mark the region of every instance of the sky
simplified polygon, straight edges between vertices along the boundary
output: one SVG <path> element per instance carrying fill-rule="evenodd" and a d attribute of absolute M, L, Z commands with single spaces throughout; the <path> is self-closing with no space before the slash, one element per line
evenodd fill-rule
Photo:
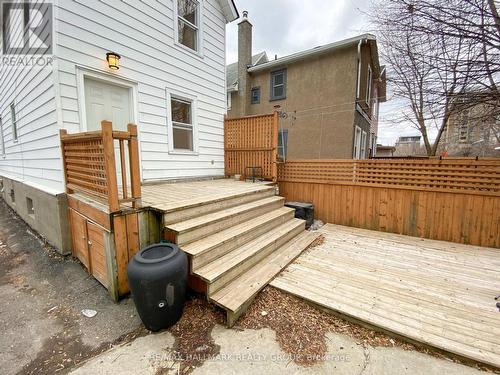
<path fill-rule="evenodd" d="M 296 52 L 344 39 L 371 31 L 368 18 L 364 12 L 368 9 L 371 0 L 234 0 L 240 14 L 246 9 L 249 13 L 249 19 L 253 26 L 253 54 L 266 50 L 270 59 L 276 54 L 280 57 Z M 390 115 L 401 108 L 401 104 L 391 99 L 389 94 L 387 102 L 380 105 L 379 127 L 378 142 L 387 145 L 393 144 L 400 135 L 419 135 L 418 131 L 407 125 L 391 126 L 387 121 Z M 227 64 L 237 61 L 237 20 L 227 26 Z"/>

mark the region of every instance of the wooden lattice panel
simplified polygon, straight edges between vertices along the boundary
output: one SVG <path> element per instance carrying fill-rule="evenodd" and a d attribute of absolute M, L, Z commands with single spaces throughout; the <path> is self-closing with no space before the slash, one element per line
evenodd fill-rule
<path fill-rule="evenodd" d="M 80 191 L 93 194 L 106 199 L 108 187 L 106 176 L 102 139 L 93 139 L 91 140 L 85 140 L 69 142 L 62 144 L 65 163 L 65 168 L 67 187 L 74 191 Z"/>
<path fill-rule="evenodd" d="M 276 179 L 276 173 L 277 133 L 278 120 L 277 113 L 269 115 L 256 116 L 234 119 L 225 119 L 225 171 L 226 175 L 234 175 L 236 174 L 245 175 L 248 167 L 257 167 L 262 168 L 263 177 L 269 179 Z"/>
<path fill-rule="evenodd" d="M 278 181 L 336 184 L 351 184 L 356 185 L 416 189 L 432 191 L 461 191 L 484 192 L 493 195 L 500 195 L 500 160 L 492 159 L 479 160 L 463 158 L 459 159 L 381 160 L 298 160 L 288 161 L 280 166 L 278 170 Z"/>

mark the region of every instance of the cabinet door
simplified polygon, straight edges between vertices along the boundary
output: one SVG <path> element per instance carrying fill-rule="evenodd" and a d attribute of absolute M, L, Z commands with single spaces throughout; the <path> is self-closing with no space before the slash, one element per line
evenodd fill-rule
<path fill-rule="evenodd" d="M 90 271 L 89 253 L 88 249 L 87 222 L 86 218 L 85 218 L 72 209 L 69 209 L 70 222 L 71 226 L 72 239 L 73 249 L 73 255 L 80 260 L 81 263 Z"/>
<path fill-rule="evenodd" d="M 87 222 L 88 241 L 90 258 L 90 265 L 91 263 L 90 271 L 93 276 L 101 283 L 106 287 L 108 287 L 108 282 L 107 273 L 105 252 L 104 241 L 104 232 L 103 228 L 91 222 Z"/>

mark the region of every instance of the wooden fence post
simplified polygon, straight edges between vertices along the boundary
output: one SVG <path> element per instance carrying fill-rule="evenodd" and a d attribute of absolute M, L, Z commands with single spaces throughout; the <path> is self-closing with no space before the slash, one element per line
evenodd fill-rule
<path fill-rule="evenodd" d="M 279 115 L 278 111 L 274 111 L 273 122 L 273 132 L 272 143 L 272 176 L 273 182 L 277 182 L 277 159 L 278 137 Z"/>
<path fill-rule="evenodd" d="M 102 133 L 103 153 L 104 155 L 105 167 L 108 191 L 107 193 L 110 212 L 114 212 L 119 211 L 120 207 L 118 194 L 118 190 L 115 159 L 113 134 L 112 123 L 108 121 L 101 121 Z"/>
<path fill-rule="evenodd" d="M 133 208 L 137 208 L 141 206 L 141 193 L 140 170 L 139 160 L 138 141 L 137 137 L 138 133 L 137 130 L 137 126 L 133 124 L 128 124 L 127 128 L 130 135 L 130 138 L 128 142 L 129 152 L 130 173 L 131 185 L 131 194 L 133 199 L 135 199 L 133 202 Z"/>

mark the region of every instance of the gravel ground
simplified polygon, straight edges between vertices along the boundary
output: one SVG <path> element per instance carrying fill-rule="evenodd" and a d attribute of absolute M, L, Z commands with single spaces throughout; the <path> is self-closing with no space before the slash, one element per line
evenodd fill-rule
<path fill-rule="evenodd" d="M 105 288 L 86 272 L 78 262 L 70 257 L 62 257 L 39 237 L 0 199 L 0 301 L 0 330 L 2 334 L 0 340 L 0 366 L 2 374 L 43 374 L 64 373 L 84 360 L 110 348 L 113 344 L 134 338 L 145 333 L 135 310 L 132 300 L 126 298 L 117 305 L 110 299 Z M 96 309 L 97 315 L 92 318 L 86 318 L 81 313 L 81 309 Z"/>

